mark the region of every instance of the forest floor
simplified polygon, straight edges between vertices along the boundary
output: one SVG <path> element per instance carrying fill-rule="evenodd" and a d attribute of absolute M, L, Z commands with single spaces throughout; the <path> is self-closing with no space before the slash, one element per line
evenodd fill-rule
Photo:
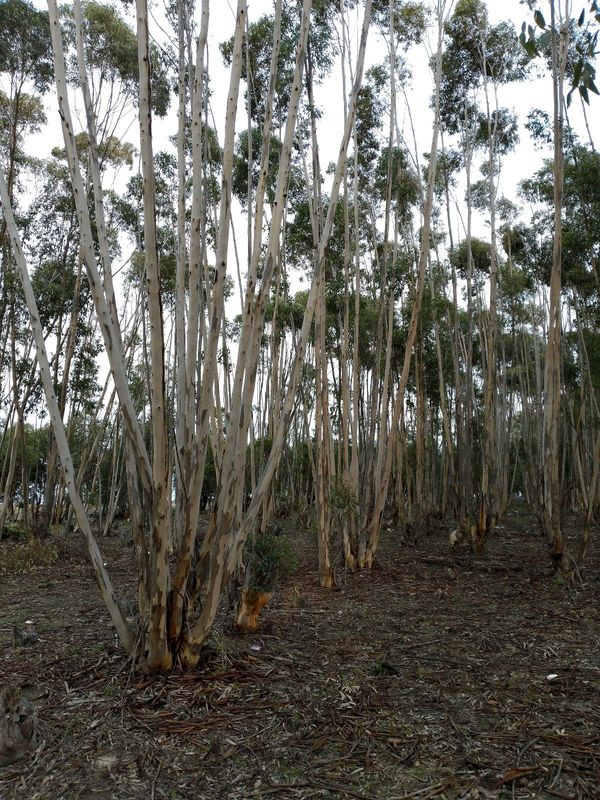
<path fill-rule="evenodd" d="M 198 671 L 152 678 L 134 673 L 116 643 L 80 540 L 72 535 L 58 543 L 58 561 L 45 567 L 23 558 L 23 546 L 8 538 L 0 544 L 0 685 L 16 681 L 33 702 L 39 718 L 40 746 L 27 760 L 0 769 L 0 799 L 51 800 L 62 798 L 192 798 L 196 800 L 262 800 L 446 798 L 552 798 L 598 800 L 600 795 L 600 545 L 594 533 L 583 583 L 567 588 L 552 572 L 532 518 L 516 507 L 488 543 L 488 554 L 480 559 L 449 549 L 447 533 L 432 533 L 412 547 L 400 545 L 393 531 L 387 534 L 372 572 L 342 575 L 338 590 L 322 590 L 316 582 L 316 548 L 309 533 L 293 530 L 300 563 L 262 613 L 263 628 L 254 635 L 236 633 L 225 614 L 211 641 L 210 657 Z M 114 537 L 101 541 L 104 557 L 119 589 L 131 586 L 131 550 Z M 33 620 L 41 639 L 27 648 L 12 645 L 13 624 Z M 306 607 L 294 607 L 299 592 Z"/>

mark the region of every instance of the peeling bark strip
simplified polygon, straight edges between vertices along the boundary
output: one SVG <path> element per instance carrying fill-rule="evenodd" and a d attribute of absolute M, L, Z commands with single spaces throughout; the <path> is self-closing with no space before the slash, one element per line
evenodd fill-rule
<path fill-rule="evenodd" d="M 0 172 L 0 198 L 16 261 L 30 317 L 31 327 L 35 342 L 37 356 L 52 427 L 62 465 L 65 483 L 75 512 L 78 524 L 86 540 L 90 558 L 102 596 L 121 642 L 129 653 L 134 648 L 134 639 L 120 609 L 109 577 L 104 566 L 100 552 L 75 483 L 74 467 L 63 422 L 55 392 L 37 305 L 27 267 L 4 176 Z"/>

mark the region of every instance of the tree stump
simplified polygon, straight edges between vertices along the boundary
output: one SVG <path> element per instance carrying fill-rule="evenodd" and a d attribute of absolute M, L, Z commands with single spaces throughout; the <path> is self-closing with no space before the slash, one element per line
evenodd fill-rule
<path fill-rule="evenodd" d="M 252 589 L 244 589 L 242 593 L 240 606 L 236 621 L 237 626 L 243 630 L 248 631 L 256 631 L 259 626 L 258 616 L 260 612 L 268 603 L 272 596 L 272 592 L 268 592 Z"/>

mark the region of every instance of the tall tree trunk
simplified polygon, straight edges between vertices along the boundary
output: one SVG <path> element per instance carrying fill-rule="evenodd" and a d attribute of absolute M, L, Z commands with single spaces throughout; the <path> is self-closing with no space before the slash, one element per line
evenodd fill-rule
<path fill-rule="evenodd" d="M 65 58 L 56 0 L 47 0 L 51 28 L 58 102 L 67 157 L 79 225 L 82 251 L 106 352 L 123 412 L 125 425 L 132 442 L 142 485 L 150 504 L 152 500 L 152 480 L 150 463 L 130 392 L 125 367 L 124 355 L 114 313 L 111 309 L 105 290 L 108 275 L 110 271 L 109 265 L 104 265 L 105 286 L 103 287 L 96 261 L 95 245 L 85 189 L 81 173 L 68 97 Z M 97 218 L 97 229 L 102 243 L 100 222 Z M 96 203 L 100 204 L 99 195 L 95 188 Z M 88 131 L 91 143 L 93 131 Z"/>
<path fill-rule="evenodd" d="M 496 396 L 496 360 L 498 277 L 497 250 L 495 165 L 495 146 L 498 108 L 496 103 L 496 119 L 492 121 L 489 96 L 489 83 L 485 45 L 484 49 L 483 64 L 487 119 L 489 196 L 491 237 L 489 286 L 490 295 L 486 329 L 486 348 L 484 392 L 484 429 L 482 455 L 482 477 L 480 495 L 478 530 L 475 544 L 480 553 L 485 546 L 485 539 L 488 533 L 493 530 L 498 498 L 496 477 L 499 465 L 497 464 L 495 400 Z"/>
<path fill-rule="evenodd" d="M 553 97 L 554 120 L 554 233 L 552 266 L 550 284 L 549 316 L 544 377 L 544 410 L 543 419 L 544 439 L 542 468 L 543 478 L 543 517 L 545 532 L 551 547 L 551 556 L 555 564 L 559 565 L 566 576 L 570 568 L 570 558 L 561 531 L 561 506 L 559 460 L 559 435 L 561 384 L 561 321 L 562 207 L 564 178 L 563 129 L 563 90 L 569 29 L 569 20 L 558 15 L 561 30 L 557 30 L 557 19 L 555 0 L 550 0 L 551 18 Z"/>
<path fill-rule="evenodd" d="M 156 196 L 152 134 L 150 59 L 147 0 L 136 0 L 139 83 L 139 106 L 140 148 L 142 165 L 145 265 L 147 289 L 150 338 L 152 451 L 152 515 L 151 519 L 153 546 L 151 553 L 151 613 L 148 638 L 148 664 L 151 669 L 169 670 L 172 663 L 172 655 L 167 642 L 167 608 L 169 576 L 168 562 L 170 490 L 168 468 L 166 420 L 165 350 L 156 223 Z"/>

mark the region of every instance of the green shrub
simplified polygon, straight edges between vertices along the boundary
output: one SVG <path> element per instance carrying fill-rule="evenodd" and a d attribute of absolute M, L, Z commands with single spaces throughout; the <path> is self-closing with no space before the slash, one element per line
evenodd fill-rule
<path fill-rule="evenodd" d="M 5 523 L 2 537 L 3 539 L 22 540 L 27 537 L 27 531 L 22 521 L 17 521 L 7 520 Z"/>
<path fill-rule="evenodd" d="M 294 573 L 297 567 L 297 557 L 293 550 L 289 541 L 286 537 L 269 533 L 264 533 L 256 536 L 255 541 L 249 544 L 249 560 L 251 577 L 250 588 L 256 591 L 271 592 L 280 577 Z"/>

